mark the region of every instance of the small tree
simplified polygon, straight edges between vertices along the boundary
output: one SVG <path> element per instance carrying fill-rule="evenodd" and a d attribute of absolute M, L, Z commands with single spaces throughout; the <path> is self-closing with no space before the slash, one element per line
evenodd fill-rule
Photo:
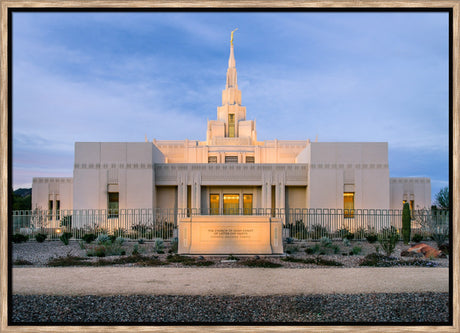
<path fill-rule="evenodd" d="M 411 228 L 411 215 L 409 203 L 404 203 L 402 215 L 402 233 L 404 244 L 408 244 L 410 240 Z"/>
<path fill-rule="evenodd" d="M 448 187 L 444 187 L 436 194 L 435 199 L 436 206 L 442 209 L 449 209 L 449 189 Z"/>

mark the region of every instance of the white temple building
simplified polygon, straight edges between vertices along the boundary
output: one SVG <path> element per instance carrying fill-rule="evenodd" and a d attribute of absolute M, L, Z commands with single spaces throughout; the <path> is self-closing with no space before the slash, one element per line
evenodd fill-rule
<path fill-rule="evenodd" d="M 241 92 L 238 88 L 233 42 L 231 43 L 225 88 L 222 92 L 222 105 L 217 107 L 217 118 L 207 122 L 206 141 L 184 140 L 180 141 L 158 140 L 137 143 L 115 142 L 76 142 L 73 178 L 33 178 L 32 209 L 56 210 L 109 209 L 189 209 L 196 214 L 248 214 L 259 209 L 272 209 L 281 210 L 315 208 L 346 209 L 402 209 L 404 201 L 409 202 L 412 207 L 431 208 L 431 187 L 429 178 L 389 178 L 388 142 L 311 142 L 307 140 L 257 140 L 256 122 L 247 118 L 246 107 L 242 106 Z"/>

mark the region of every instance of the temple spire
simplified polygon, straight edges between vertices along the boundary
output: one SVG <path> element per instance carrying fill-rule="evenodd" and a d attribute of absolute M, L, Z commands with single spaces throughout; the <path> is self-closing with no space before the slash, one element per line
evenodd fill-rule
<path fill-rule="evenodd" d="M 230 54 L 228 63 L 227 78 L 226 88 L 238 88 L 237 81 L 236 65 L 234 56 L 233 37 L 234 32 L 238 29 L 238 28 L 231 32 L 230 49 Z"/>

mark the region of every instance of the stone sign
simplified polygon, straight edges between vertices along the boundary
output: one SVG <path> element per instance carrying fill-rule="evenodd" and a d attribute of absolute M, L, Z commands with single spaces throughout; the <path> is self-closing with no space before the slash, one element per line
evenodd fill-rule
<path fill-rule="evenodd" d="M 179 236 L 178 253 L 181 254 L 283 254 L 282 241 L 282 224 L 280 219 L 265 216 L 227 215 L 211 215 L 209 216 L 195 216 L 188 218 L 184 218 L 179 221 Z"/>

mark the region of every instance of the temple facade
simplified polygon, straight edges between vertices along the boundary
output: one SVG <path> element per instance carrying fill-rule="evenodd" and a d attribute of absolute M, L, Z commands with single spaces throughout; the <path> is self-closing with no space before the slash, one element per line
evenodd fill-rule
<path fill-rule="evenodd" d="M 189 209 L 196 214 L 248 214 L 259 209 L 287 210 L 291 209 L 326 208 L 351 210 L 358 209 L 402 209 L 403 202 L 409 202 L 413 208 L 431 208 L 431 187 L 429 178 L 389 178 L 388 142 L 312 142 L 308 140 L 275 140 L 257 141 L 256 121 L 247 119 L 246 108 L 242 105 L 241 92 L 238 85 L 233 43 L 231 42 L 225 88 L 222 92 L 222 105 L 217 107 L 217 118 L 207 122 L 206 141 L 184 140 L 180 141 L 158 140 L 134 143 L 118 142 L 76 142 L 73 178 L 33 178 L 32 207 L 45 210 L 122 209 Z"/>

